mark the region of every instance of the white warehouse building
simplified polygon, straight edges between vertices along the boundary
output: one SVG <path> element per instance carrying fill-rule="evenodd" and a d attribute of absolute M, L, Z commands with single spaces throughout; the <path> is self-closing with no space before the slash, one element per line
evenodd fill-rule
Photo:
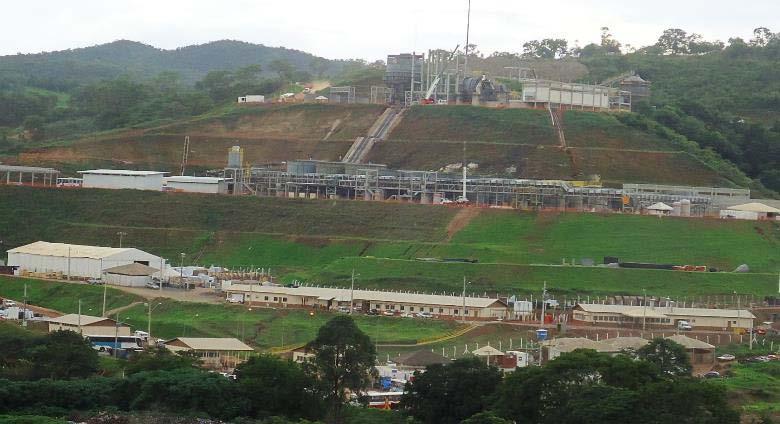
<path fill-rule="evenodd" d="M 51 273 L 57 273 L 74 278 L 101 278 L 104 270 L 122 265 L 127 265 L 136 263 L 148 266 L 165 266 L 162 258 L 135 248 L 118 248 L 77 245 L 39 241 L 33 243 L 8 250 L 8 265 L 18 267 L 20 272 Z"/>
<path fill-rule="evenodd" d="M 183 176 L 172 176 L 164 178 L 166 190 L 177 192 L 203 193 L 216 194 L 228 194 L 228 179 L 220 177 L 205 177 Z"/>
<path fill-rule="evenodd" d="M 113 170 L 101 169 L 94 170 L 78 171 L 83 177 L 83 188 L 125 189 L 131 189 L 161 191 L 163 187 L 163 179 L 166 172 L 156 171 Z"/>

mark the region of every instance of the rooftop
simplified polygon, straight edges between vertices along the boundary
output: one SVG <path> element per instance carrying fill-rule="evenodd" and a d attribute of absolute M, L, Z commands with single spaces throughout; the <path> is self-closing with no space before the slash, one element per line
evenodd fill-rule
<path fill-rule="evenodd" d="M 420 350 L 402 355 L 394 359 L 394 362 L 401 365 L 422 367 L 434 364 L 445 364 L 450 362 L 449 359 L 439 354 L 426 350 Z"/>
<path fill-rule="evenodd" d="M 780 213 L 780 209 L 769 206 L 762 203 L 753 202 L 739 205 L 731 206 L 726 209 L 730 210 L 743 211 L 765 213 Z"/>
<path fill-rule="evenodd" d="M 68 314 L 60 317 L 54 318 L 49 319 L 48 322 L 61 324 L 68 325 L 75 325 L 87 326 L 98 322 L 105 321 L 110 321 L 115 324 L 115 320 L 105 317 L 99 317 L 86 315 L 72 314 Z"/>
<path fill-rule="evenodd" d="M 142 176 L 163 175 L 168 172 L 156 171 L 147 171 L 125 170 L 119 170 L 99 169 L 96 170 L 91 170 L 79 171 L 80 174 L 107 175 L 130 176 Z"/>
<path fill-rule="evenodd" d="M 590 349 L 602 352 L 607 351 L 604 345 L 597 341 L 581 337 L 573 337 L 571 338 L 560 338 L 549 340 L 542 342 L 543 346 L 554 347 L 561 352 L 571 352 L 578 349 Z"/>
<path fill-rule="evenodd" d="M 714 346 L 703 341 L 698 340 L 684 335 L 675 335 L 673 336 L 666 337 L 666 339 L 671 340 L 683 346 L 688 349 L 714 349 Z"/>
<path fill-rule="evenodd" d="M 649 343 L 649 340 L 643 338 L 637 337 L 614 337 L 616 338 L 605 339 L 599 342 L 608 350 L 611 351 L 618 352 L 625 349 L 632 349 L 636 350 L 643 347 Z"/>
<path fill-rule="evenodd" d="M 188 347 L 193 350 L 229 351 L 253 351 L 253 349 L 236 338 L 201 338 L 179 337 L 166 341 L 165 344 L 167 345 L 177 340 L 181 342 Z"/>
<path fill-rule="evenodd" d="M 353 295 L 349 288 L 299 287 L 287 287 L 267 285 L 260 286 L 241 284 L 233 284 L 225 291 L 248 293 L 252 292 L 312 297 L 324 300 L 334 300 L 340 302 L 348 302 L 352 299 L 392 303 L 409 303 L 431 305 L 463 306 L 464 300 L 463 296 L 438 295 L 417 293 L 363 290 L 355 289 Z M 465 299 L 465 306 L 482 308 L 489 307 L 498 302 L 501 307 L 507 307 L 504 302 L 495 298 L 467 297 Z"/>
<path fill-rule="evenodd" d="M 110 268 L 104 270 L 104 272 L 111 274 L 131 276 L 150 276 L 160 271 L 159 270 L 142 264 L 136 263 L 131 264 L 123 265 Z"/>
<path fill-rule="evenodd" d="M 644 316 L 646 308 L 647 317 L 657 317 L 659 318 L 671 316 L 690 316 L 713 317 L 736 318 L 749 318 L 754 319 L 755 317 L 750 311 L 746 310 L 699 308 L 661 307 L 652 307 L 621 305 L 589 304 L 580 303 L 575 306 L 587 312 L 596 313 L 616 313 L 633 317 L 640 317 Z"/>
<path fill-rule="evenodd" d="M 0 164 L 0 172 L 17 172 L 30 173 L 53 174 L 58 174 L 60 171 L 50 168 L 33 167 L 25 166 L 20 166 L 6 165 Z"/>
<path fill-rule="evenodd" d="M 166 182 L 187 183 L 213 184 L 217 184 L 220 182 L 227 181 L 227 178 L 219 177 L 207 177 L 185 176 L 172 176 L 168 177 L 164 177 Z"/>
<path fill-rule="evenodd" d="M 33 243 L 8 250 L 8 253 L 16 253 L 51 256 L 62 257 L 81 258 L 100 259 L 136 249 L 130 248 L 118 248 L 94 246 L 79 245 L 60 243 L 53 243 L 42 241 L 38 241 Z"/>

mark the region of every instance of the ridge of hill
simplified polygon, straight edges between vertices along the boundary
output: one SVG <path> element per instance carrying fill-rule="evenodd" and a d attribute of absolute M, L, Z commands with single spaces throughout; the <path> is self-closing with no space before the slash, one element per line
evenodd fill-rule
<path fill-rule="evenodd" d="M 233 40 L 222 40 L 168 50 L 158 48 L 138 42 L 126 40 L 118 40 L 113 42 L 88 47 L 43 53 L 0 56 L 0 73 L 14 76 L 32 86 L 63 90 L 79 85 L 126 75 L 140 79 L 148 79 L 162 72 L 174 72 L 179 74 L 186 83 L 193 83 L 213 70 L 232 70 L 251 65 L 260 64 L 268 75 L 273 74 L 266 65 L 277 59 L 286 61 L 298 69 L 321 75 L 338 74 L 349 61 L 329 60 L 302 51 L 280 47 L 272 47 Z"/>

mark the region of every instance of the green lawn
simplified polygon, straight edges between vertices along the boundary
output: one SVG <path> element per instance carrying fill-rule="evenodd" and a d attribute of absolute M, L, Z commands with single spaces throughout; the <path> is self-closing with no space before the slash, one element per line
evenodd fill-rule
<path fill-rule="evenodd" d="M 743 410 L 747 412 L 761 414 L 780 414 L 780 363 L 775 361 L 766 363 L 736 364 L 732 366 L 726 378 L 715 381 L 714 384 L 722 384 L 738 397 Z"/>
<path fill-rule="evenodd" d="M 23 298 L 25 284 L 27 288 L 27 298 L 29 303 L 34 305 L 52 309 L 65 313 L 78 313 L 78 304 L 81 299 L 82 313 L 86 315 L 100 315 L 102 311 L 104 288 L 85 284 L 52 282 L 0 276 L 0 296 L 10 298 L 20 302 Z M 108 288 L 106 298 L 106 309 L 109 310 L 128 305 L 133 302 L 142 301 L 141 297 L 112 288 Z"/>
<path fill-rule="evenodd" d="M 153 310 L 152 323 L 152 334 L 156 337 L 170 338 L 183 336 L 198 337 L 236 337 L 260 349 L 308 342 L 314 338 L 318 329 L 336 314 L 319 311 L 310 316 L 309 310 L 256 308 L 251 310 L 239 305 L 220 305 L 177 302 L 158 298 L 153 304 L 162 303 Z M 360 328 L 378 343 L 414 343 L 418 340 L 445 334 L 457 328 L 459 324 L 448 321 L 427 321 L 389 317 L 373 317 L 358 315 L 355 319 Z M 147 317 L 148 310 L 143 304 L 125 310 L 119 318 L 137 328 L 145 330 L 148 324 Z"/>

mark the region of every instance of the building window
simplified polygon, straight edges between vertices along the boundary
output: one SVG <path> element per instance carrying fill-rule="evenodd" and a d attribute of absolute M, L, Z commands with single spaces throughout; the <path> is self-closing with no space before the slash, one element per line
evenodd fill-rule
<path fill-rule="evenodd" d="M 414 312 L 414 307 L 410 307 L 410 311 L 413 312 Z"/>
<path fill-rule="evenodd" d="M 443 308 L 439 308 L 439 313 L 442 314 L 444 313 L 444 309 Z"/>
<path fill-rule="evenodd" d="M 278 297 L 274 297 L 273 300 L 275 302 L 279 301 L 278 300 Z"/>
<path fill-rule="evenodd" d="M 268 301 L 269 299 L 268 295 L 267 297 L 266 295 L 264 298 L 265 301 Z"/>
<path fill-rule="evenodd" d="M 281 300 L 286 303 L 287 302 L 287 298 L 285 297 Z"/>
<path fill-rule="evenodd" d="M 465 309 L 464 314 L 467 315 L 469 314 L 469 310 L 467 309 Z"/>
<path fill-rule="evenodd" d="M 388 304 L 386 306 L 385 304 L 385 309 L 387 310 L 391 309 L 390 307 L 392 306 Z"/>
<path fill-rule="evenodd" d="M 454 312 L 455 315 L 458 315 L 459 314 L 459 310 L 457 309 L 455 309 Z"/>
<path fill-rule="evenodd" d="M 400 308 L 401 311 L 404 311 L 405 307 L 404 305 L 401 305 Z"/>
<path fill-rule="evenodd" d="M 434 308 L 430 307 L 429 309 L 429 313 L 433 313 L 434 312 Z"/>

